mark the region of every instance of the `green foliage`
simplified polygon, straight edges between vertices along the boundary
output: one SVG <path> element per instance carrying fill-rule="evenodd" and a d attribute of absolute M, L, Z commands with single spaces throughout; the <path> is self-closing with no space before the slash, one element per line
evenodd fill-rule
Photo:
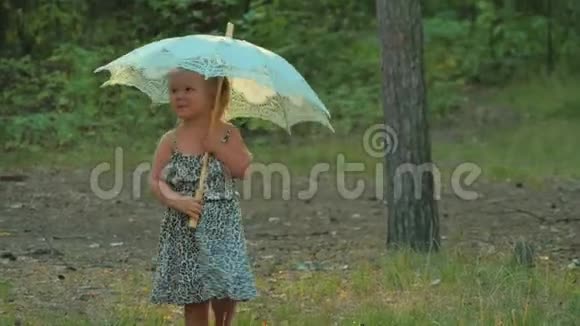
<path fill-rule="evenodd" d="M 506 15 L 504 11 L 500 11 L 489 2 L 479 2 L 477 18 L 473 21 L 458 19 L 446 13 L 425 20 L 426 38 L 426 58 L 430 77 L 436 80 L 462 80 L 466 82 L 479 82 L 495 84 L 509 80 L 511 76 L 518 73 L 537 72 L 538 68 L 545 62 L 544 56 L 545 48 L 546 18 L 540 16 Z"/>
<path fill-rule="evenodd" d="M 347 134 L 382 120 L 380 96 L 380 58 L 374 2 L 352 0 L 327 0 L 315 2 L 286 0 L 268 1 L 226 0 L 162 0 L 98 1 L 1 0 L 0 20 L 0 83 L 10 86 L 0 89 L 0 119 L 4 127 L 0 131 L 0 145 L 4 150 L 76 147 L 88 140 L 100 143 L 114 141 L 129 128 L 142 135 L 157 134 L 175 122 L 166 107 L 150 108 L 146 97 L 135 90 L 122 87 L 98 88 L 106 76 L 93 74 L 93 69 L 141 44 L 165 37 L 193 33 L 223 33 L 226 21 L 231 20 L 236 24 L 235 36 L 274 50 L 295 65 L 319 94 L 331 112 L 334 125 L 338 132 Z M 470 84 L 503 85 L 514 77 L 526 78 L 544 72 L 552 60 L 556 72 L 574 73 L 580 70 L 580 62 L 575 59 L 580 51 L 580 5 L 575 1 L 561 1 L 548 8 L 545 1 L 429 0 L 424 2 L 425 60 L 429 107 L 435 116 L 446 116 L 462 105 L 462 89 Z M 236 122 L 242 127 L 254 131 L 265 129 L 281 131 L 269 123 L 253 119 Z M 321 129 L 313 124 L 296 127 L 297 133 L 312 133 Z M 552 35 L 552 58 L 548 56 L 548 30 Z"/>
<path fill-rule="evenodd" d="M 63 44 L 54 50 L 51 56 L 36 64 L 29 56 L 21 59 L 0 59 L 0 80 L 14 86 L 0 91 L 2 103 L 2 119 L 6 127 L 0 130 L 0 138 L 6 150 L 27 148 L 34 151 L 44 147 L 61 148 L 77 144 L 90 139 L 101 141 L 107 135 L 123 133 L 136 124 L 142 126 L 143 130 L 136 130 L 136 134 L 147 134 L 147 131 L 170 123 L 170 115 L 147 109 L 147 98 L 136 90 L 117 87 L 99 88 L 100 81 L 91 73 L 104 56 L 112 56 L 112 50 L 103 48 L 98 51 L 92 51 L 70 44 Z"/>

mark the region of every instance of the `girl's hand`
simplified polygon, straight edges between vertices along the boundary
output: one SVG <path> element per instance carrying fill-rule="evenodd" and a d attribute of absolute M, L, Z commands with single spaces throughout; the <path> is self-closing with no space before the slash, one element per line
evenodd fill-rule
<path fill-rule="evenodd" d="M 176 200 L 174 205 L 176 209 L 186 214 L 191 218 L 197 221 L 201 214 L 203 205 L 201 201 L 195 199 L 195 198 L 187 196 L 183 196 Z"/>
<path fill-rule="evenodd" d="M 252 156 L 245 143 L 239 130 L 232 125 L 221 120 L 208 134 L 202 143 L 205 151 L 213 155 L 222 162 L 223 162 L 232 177 L 243 179 L 252 161 Z"/>
<path fill-rule="evenodd" d="M 202 141 L 202 145 L 207 153 L 215 154 L 217 150 L 218 151 L 228 142 L 232 132 L 233 126 L 226 123 L 220 123 L 218 122 L 214 128 L 210 131 Z"/>

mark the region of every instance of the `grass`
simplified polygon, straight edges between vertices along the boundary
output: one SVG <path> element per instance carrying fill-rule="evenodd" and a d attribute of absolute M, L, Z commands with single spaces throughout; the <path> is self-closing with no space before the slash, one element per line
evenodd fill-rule
<path fill-rule="evenodd" d="M 349 271 L 301 272 L 281 272 L 271 277 L 258 279 L 261 295 L 257 300 L 240 305 L 236 326 L 261 326 L 264 320 L 270 325 L 488 325 L 573 325 L 580 316 L 580 300 L 579 271 L 560 268 L 548 261 L 540 261 L 535 268 L 528 269 L 514 265 L 509 254 L 501 253 L 480 257 L 467 255 L 458 251 L 443 251 L 430 257 L 408 251 L 392 252 L 375 263 L 362 262 Z M 79 316 L 62 318 L 47 312 L 29 311 L 26 316 L 0 313 L 0 325 L 7 325 L 19 318 L 26 325 L 33 325 L 35 321 L 42 320 L 44 325 L 175 325 L 182 323 L 181 309 L 165 306 L 152 306 L 147 302 L 149 279 L 144 271 L 134 270 L 117 277 L 111 286 L 119 295 L 109 303 L 109 314 L 89 320 Z"/>
<path fill-rule="evenodd" d="M 483 139 L 477 138 L 458 143 L 440 144 L 435 145 L 435 157 L 456 162 L 472 162 L 480 166 L 485 176 L 495 180 L 520 179 L 540 182 L 544 179 L 557 177 L 566 178 L 580 178 L 580 173 L 577 168 L 580 163 L 580 153 L 577 149 L 576 141 L 573 136 L 577 131 L 577 121 L 561 120 L 532 122 L 506 130 L 497 131 Z"/>
<path fill-rule="evenodd" d="M 504 106 L 508 106 L 521 112 L 526 114 L 529 118 L 538 120 L 549 119 L 580 119 L 580 91 L 580 81 L 578 78 L 566 77 L 554 77 L 547 78 L 527 80 L 519 82 L 515 82 L 508 86 L 499 90 L 492 99 L 492 103 Z"/>
<path fill-rule="evenodd" d="M 2 279 L 0 279 L 0 325 L 8 323 L 14 324 L 14 313 L 9 304 L 10 298 L 10 292 L 12 287 L 9 282 Z"/>
<path fill-rule="evenodd" d="M 448 144 L 435 144 L 435 157 L 458 161 L 470 161 L 480 165 L 487 176 L 497 179 L 525 179 L 535 181 L 553 177 L 576 178 L 580 176 L 577 167 L 580 163 L 580 154 L 577 150 L 575 135 L 577 134 L 577 124 L 580 120 L 580 79 L 564 79 L 554 78 L 517 82 L 494 92 L 493 96 L 487 99 L 487 104 L 498 107 L 507 107 L 520 113 L 525 119 L 520 123 L 501 130 L 490 125 L 482 135 L 477 135 L 460 143 Z"/>
<path fill-rule="evenodd" d="M 484 177 L 496 180 L 521 179 L 541 183 L 543 179 L 555 177 L 570 178 L 579 178 L 580 174 L 577 168 L 580 164 L 580 153 L 577 149 L 576 139 L 572 137 L 577 131 L 576 120 L 559 120 L 533 121 L 509 130 L 499 130 L 484 137 L 478 135 L 456 143 L 433 143 L 433 157 L 436 162 L 474 163 L 481 168 Z M 271 164 L 281 164 L 289 168 L 290 175 L 309 175 L 313 167 L 320 164 L 325 164 L 331 169 L 322 175 L 334 175 L 341 164 L 362 163 L 362 173 L 346 170 L 346 175 L 360 175 L 374 176 L 378 165 L 383 163 L 365 153 L 359 140 L 363 136 L 356 136 L 353 140 L 333 139 L 306 145 L 278 145 L 272 146 L 260 145 L 252 146 L 256 164 L 264 164 L 271 167 Z M 41 162 L 42 166 L 52 166 L 76 168 L 83 167 L 95 167 L 99 164 L 108 163 L 115 167 L 115 153 L 113 147 L 105 150 L 88 147 L 77 152 L 65 153 L 20 153 L 16 155 L 8 154 L 0 160 L 3 167 L 24 167 Z M 154 148 L 133 149 L 129 147 L 118 146 L 125 149 L 121 159 L 125 171 L 132 170 L 144 163 L 149 165 Z M 451 169 L 441 164 L 442 173 L 451 173 Z"/>
<path fill-rule="evenodd" d="M 290 325 L 327 325 L 340 321 L 340 325 L 482 325 L 495 324 L 499 321 L 512 325 L 572 325 L 577 314 L 580 288 L 573 283 L 579 277 L 576 272 L 551 269 L 548 264 L 531 271 L 512 265 L 510 257 L 501 255 L 480 259 L 456 253 L 439 253 L 428 259 L 423 255 L 403 251 L 387 257 L 378 264 L 362 263 L 350 273 L 317 273 L 288 276 L 280 281 L 276 291 L 281 291 L 285 300 L 282 306 L 266 316 L 275 325 L 287 320 Z"/>
<path fill-rule="evenodd" d="M 552 177 L 579 178 L 580 153 L 576 148 L 576 124 L 580 119 L 580 80 L 552 78 L 515 83 L 499 90 L 484 100 L 491 105 L 515 109 L 527 117 L 523 123 L 502 129 L 490 126 L 482 132 L 476 132 L 460 141 L 448 142 L 434 142 L 433 147 L 433 156 L 436 162 L 474 163 L 481 167 L 484 177 L 492 179 L 519 179 L 541 183 L 543 179 Z M 314 166 L 325 162 L 331 170 L 327 173 L 335 173 L 339 166 L 338 156 L 342 153 L 345 163 L 358 162 L 365 164 L 362 174 L 375 175 L 375 168 L 380 161 L 368 155 L 363 148 L 362 130 L 359 135 L 334 136 L 313 140 L 293 138 L 289 144 L 261 140 L 250 144 L 258 164 L 281 163 L 288 167 L 291 175 L 308 175 Z M 45 152 L 7 153 L 0 158 L 1 166 L 12 167 L 42 166 L 80 167 L 95 166 L 102 162 L 115 163 L 114 146 L 102 144 L 86 144 L 73 151 L 59 152 Z M 117 147 L 123 148 L 123 164 L 125 170 L 131 170 L 141 163 L 149 163 L 157 140 L 154 136 L 136 141 L 127 137 L 118 139 Z"/>

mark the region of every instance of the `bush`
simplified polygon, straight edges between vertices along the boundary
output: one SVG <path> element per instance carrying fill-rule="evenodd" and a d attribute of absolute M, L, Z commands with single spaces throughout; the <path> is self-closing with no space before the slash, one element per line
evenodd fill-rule
<path fill-rule="evenodd" d="M 346 134 L 382 119 L 380 96 L 380 57 L 374 4 L 368 2 L 351 0 L 327 0 L 316 2 L 284 0 L 270 2 L 233 0 L 207 1 L 160 0 L 102 1 L 79 0 L 72 6 L 64 6 L 59 2 L 39 0 L 34 3 L 4 0 L 5 12 L 0 13 L 0 39 L 5 46 L 0 51 L 0 82 L 11 87 L 0 90 L 0 118 L 4 127 L 0 132 L 0 146 L 7 150 L 31 147 L 61 148 L 82 143 L 87 137 L 96 141 L 113 139 L 138 123 L 138 132 L 145 134 L 171 127 L 175 122 L 165 107 L 150 109 L 145 95 L 126 87 L 98 88 L 106 76 L 93 74 L 93 69 L 135 47 L 159 38 L 190 33 L 222 33 L 227 18 L 236 24 L 235 36 L 268 48 L 282 55 L 302 73 L 329 108 L 337 131 Z M 492 0 L 467 1 L 447 0 L 440 1 L 428 0 L 424 16 L 426 78 L 431 112 L 437 116 L 449 115 L 460 106 L 462 88 L 472 83 L 500 86 L 513 78 L 541 73 L 547 65 L 546 43 L 549 16 L 553 21 L 554 59 L 557 69 L 569 72 L 580 68 L 575 56 L 580 50 L 580 29 L 573 24 L 580 13 L 580 7 L 571 2 L 559 4 L 548 17 L 544 7 L 518 0 L 499 8 Z M 273 124 L 253 119 L 236 122 L 244 129 L 277 131 Z M 319 126 L 301 126 L 295 129 L 302 134 L 315 133 Z"/>

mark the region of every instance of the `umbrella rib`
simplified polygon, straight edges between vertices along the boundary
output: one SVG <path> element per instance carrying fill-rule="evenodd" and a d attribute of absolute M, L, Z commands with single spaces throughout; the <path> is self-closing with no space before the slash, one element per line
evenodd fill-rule
<path fill-rule="evenodd" d="M 286 109 L 283 107 L 281 107 L 282 111 L 284 115 L 284 120 L 286 123 L 286 127 L 287 131 L 291 136 L 291 127 L 289 119 L 287 113 Z"/>

